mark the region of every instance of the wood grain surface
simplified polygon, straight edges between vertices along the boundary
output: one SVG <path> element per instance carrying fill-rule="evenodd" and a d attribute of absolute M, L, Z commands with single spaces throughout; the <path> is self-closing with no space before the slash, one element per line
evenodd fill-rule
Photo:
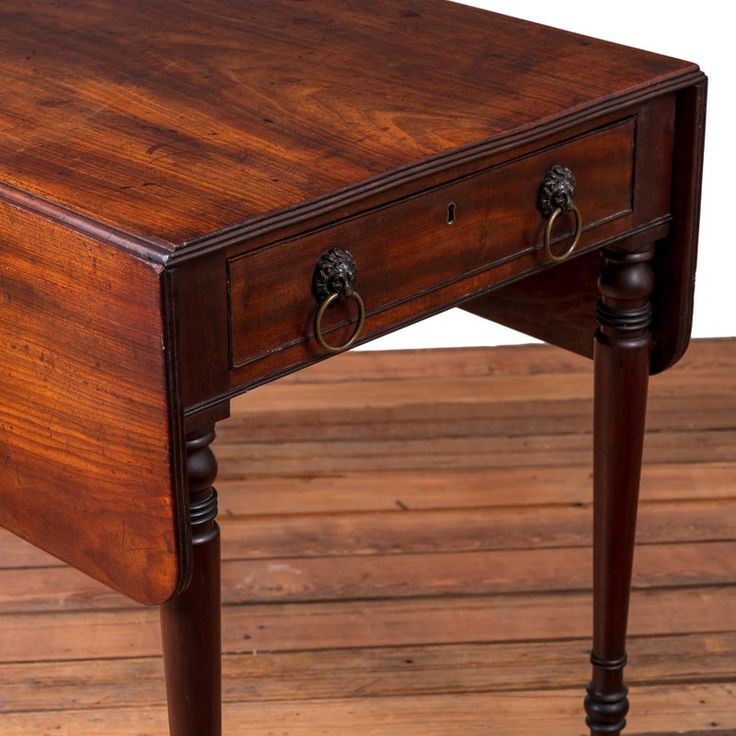
<path fill-rule="evenodd" d="M 205 2 L 84 0 L 70 4 L 46 0 L 6 0 L 0 10 L 0 70 L 5 84 L 0 116 L 0 179 L 14 186 L 167 248 L 261 215 L 319 198 L 405 167 L 574 117 L 694 74 L 696 65 L 439 0 L 312 0 L 308 1 L 212 0 Z"/>
<path fill-rule="evenodd" d="M 559 162 L 573 170 L 578 186 L 575 201 L 584 213 L 587 235 L 582 247 L 599 237 L 607 237 L 650 222 L 632 208 L 647 205 L 634 197 L 633 186 L 636 163 L 644 167 L 648 152 L 635 159 L 636 126 L 634 116 L 482 173 L 338 223 L 330 227 L 228 260 L 232 362 L 235 369 L 301 343 L 310 342 L 312 351 L 321 352 L 313 336 L 312 320 L 316 304 L 311 285 L 315 264 L 329 247 L 347 248 L 356 260 L 358 276 L 355 286 L 365 302 L 369 317 L 492 268 L 493 264 L 515 261 L 513 269 L 530 266 L 520 258 L 537 250 L 535 262 L 543 261 L 542 232 L 545 222 L 537 207 L 537 193 L 547 171 Z M 344 329 L 345 322 L 352 316 L 349 302 L 331 307 L 323 322 L 327 338 L 339 345 L 352 328 Z M 573 219 L 564 216 L 553 234 L 560 241 L 572 237 Z M 660 209 L 645 213 L 653 220 L 668 215 L 668 203 L 660 203 Z M 485 274 L 487 282 L 510 275 L 507 267 Z M 658 167 L 662 190 L 667 191 L 667 167 Z M 360 338 L 369 337 L 373 326 L 370 318 Z M 456 208 L 452 224 L 448 223 L 448 204 Z M 391 323 L 391 317 L 378 323 L 384 331 Z M 293 353 L 281 358 L 286 365 L 294 361 Z M 667 123 L 659 120 L 659 129 L 666 133 Z M 443 295 L 435 298 L 440 306 L 447 297 Z M 614 227 L 597 231 L 605 223 Z M 328 335 L 338 327 L 338 337 Z M 459 289 L 471 288 L 464 282 Z"/>
<path fill-rule="evenodd" d="M 618 213 L 629 183 L 630 133 L 635 137 L 634 187 L 650 192 L 641 202 L 635 191 L 633 229 L 664 226 L 669 190 L 674 97 L 703 79 L 695 65 L 436 0 L 389 2 L 210 0 L 204 3 L 83 1 L 75 4 L 11 0 L 0 8 L 0 68 L 7 87 L 0 110 L 0 192 L 9 204 L 25 207 L 17 222 L 10 213 L 2 234 L 13 279 L 3 295 L 12 302 L 3 315 L 8 341 L 2 359 L 9 370 L 7 424 L 35 421 L 6 452 L 7 498 L 2 523 L 140 600 L 159 602 L 188 576 L 188 546 L 181 530 L 183 488 L 178 403 L 190 413 L 320 357 L 299 343 L 293 355 L 270 354 L 252 373 L 227 370 L 225 247 L 241 223 L 298 205 L 309 217 L 309 203 L 320 200 L 319 217 L 332 216 L 324 196 L 355 212 L 358 190 L 376 207 L 376 176 L 394 197 L 398 181 L 415 190 L 430 185 L 429 176 L 459 178 L 490 155 L 520 156 L 636 114 L 636 121 L 609 128 L 627 134 L 610 146 L 616 175 L 588 193 L 593 218 Z M 490 287 L 490 280 L 475 275 L 404 303 L 399 280 L 383 296 L 399 305 L 389 317 L 371 318 L 375 335 Z M 669 270 L 678 285 L 677 313 L 687 313 L 696 217 L 695 205 L 677 199 L 684 230 Z M 693 112 L 677 144 L 685 177 L 698 182 L 702 95 L 685 108 Z M 450 262 L 396 260 L 398 270 L 419 272 L 451 280 L 466 266 L 478 266 L 468 249 Z M 214 234 L 208 242 L 221 258 L 206 259 L 201 249 L 184 249 L 198 259 L 189 268 L 166 260 L 177 245 Z M 50 437 L 30 458 L 21 455 L 34 430 Z M 133 487 L 152 481 L 149 497 L 135 494 L 137 508 L 122 503 Z M 33 334 L 39 354 L 24 355 L 12 346 Z M 386 258 L 402 249 L 401 231 L 393 226 Z M 502 263 L 492 282 L 522 274 Z M 42 459 L 48 471 L 43 479 L 25 473 Z M 271 218 L 283 237 L 296 225 Z M 260 346 L 249 343 L 236 357 L 245 361 Z M 57 508 L 72 525 L 52 526 Z M 516 209 L 507 218 L 515 234 L 520 214 Z M 621 235 L 622 219 L 601 237 Z M 268 273 L 284 271 L 284 254 Z M 433 253 L 445 253 L 436 237 Z"/>
<path fill-rule="evenodd" d="M 187 555 L 183 551 L 173 487 L 174 442 L 170 421 L 175 412 L 169 401 L 160 279 L 162 270 L 5 202 L 0 205 L 0 525 L 141 602 L 160 603 L 176 590 Z"/>
<path fill-rule="evenodd" d="M 592 496 L 590 472 L 592 375 L 589 360 L 538 345 L 507 348 L 347 354 L 234 400 L 232 417 L 219 428 L 221 522 L 223 537 L 225 727 L 250 736 L 266 736 L 276 728 L 288 736 L 427 734 L 447 736 L 459 722 L 465 736 L 487 736 L 489 724 L 499 736 L 537 736 L 542 725 L 555 736 L 582 736 L 581 689 L 589 674 Z M 628 731 L 634 736 L 731 736 L 736 729 L 733 682 L 736 677 L 736 443 L 736 340 L 696 341 L 678 367 L 652 379 L 632 602 L 629 678 L 633 707 Z M 0 729 L 15 736 L 73 733 L 83 736 L 162 736 L 166 727 L 158 616 L 8 534 L 1 534 L 0 549 Z M 381 451 L 391 463 L 369 465 L 364 458 Z M 473 436 L 477 442 L 467 453 L 459 441 Z"/>
<path fill-rule="evenodd" d="M 652 298 L 653 314 L 653 340 L 652 373 L 659 373 L 677 361 L 686 349 L 691 329 L 700 206 L 707 86 L 706 79 L 678 94 L 674 124 L 674 156 L 671 162 L 672 187 L 668 207 L 675 223 L 667 238 L 658 243 L 655 264 L 656 287 Z M 542 272 L 498 289 L 464 305 L 468 310 L 543 340 L 591 357 L 593 345 L 591 338 L 595 328 L 594 311 L 601 260 L 597 253 L 571 259 L 557 268 L 555 279 L 547 278 Z M 647 168 L 645 158 L 637 176 L 639 191 L 654 191 L 662 176 Z M 662 145 L 662 136 L 654 134 L 639 145 L 648 150 Z M 540 308 L 544 310 L 545 320 L 537 319 Z"/>
<path fill-rule="evenodd" d="M 696 65 L 437 0 L 205 0 L 198 2 L 8 0 L 0 9 L 0 66 L 5 88 L 0 110 L 0 230 L 1 368 L 0 524 L 141 603 L 161 603 L 183 587 L 191 573 L 191 537 L 185 524 L 183 431 L 220 418 L 230 397 L 320 358 L 298 341 L 292 356 L 227 330 L 226 258 L 297 237 L 301 270 L 323 244 L 304 233 L 466 177 L 615 123 L 626 135 L 611 148 L 615 177 L 586 192 L 601 223 L 590 249 L 613 239 L 670 240 L 657 252 L 663 279 L 654 313 L 676 315 L 662 334 L 662 368 L 680 356 L 689 338 L 702 153 L 705 80 Z M 413 512 L 398 498 L 392 511 L 365 512 L 347 507 L 307 514 L 294 513 L 294 499 L 259 516 L 234 514 L 225 544 L 226 656 L 265 651 L 383 647 L 483 644 L 523 643 L 578 638 L 587 627 L 587 579 L 574 563 L 587 560 L 587 507 L 556 501 L 471 506 L 466 502 Z M 324 419 L 324 403 L 309 407 L 290 396 L 287 422 L 273 423 L 279 396 L 259 432 L 240 418 L 240 433 L 219 442 L 225 481 L 453 472 L 473 478 L 490 462 L 518 482 L 529 469 L 585 467 L 591 436 L 580 426 L 580 386 L 557 377 L 522 390 L 526 400 L 569 402 L 571 427 L 548 412 L 537 427 L 512 409 L 516 429 L 506 434 L 485 429 L 489 420 L 476 413 L 468 422 L 419 416 L 397 428 L 392 403 L 360 404 L 353 430 Z M 733 552 L 732 497 L 681 501 L 665 493 L 642 526 L 643 567 L 637 574 L 631 630 L 635 638 L 695 636 L 682 644 L 700 662 L 698 635 L 717 634 L 725 651 L 731 648 L 719 614 L 734 607 L 732 570 L 718 561 Z M 17 566 L 0 567 L 17 599 L 8 605 L 0 661 L 10 665 L 156 657 L 151 615 L 91 582 L 76 592 L 71 571 L 11 541 L 8 557 L 30 560 L 23 585 Z M 323 733 L 435 733 L 448 718 L 469 734 L 507 729 L 536 709 L 536 692 L 487 687 L 454 700 L 451 687 L 419 695 L 395 692 L 387 703 L 355 693 L 266 702 L 255 716 L 228 706 L 232 729 L 307 734 L 315 718 Z M 373 277 L 396 273 L 380 297 L 389 305 L 366 334 L 379 334 L 545 267 L 528 243 L 524 262 L 499 261 L 490 280 L 468 234 L 450 263 L 435 232 L 431 257 L 397 259 L 411 220 L 382 223 L 388 244 Z M 642 682 L 641 731 L 716 728 L 732 693 L 726 676 Z M 20 690 L 16 705 L 0 702 L 0 730 L 11 734 L 60 732 L 59 712 L 72 718 L 77 734 L 161 731 L 162 709 L 155 698 L 132 712 L 125 698 L 100 716 L 99 703 L 67 703 L 60 712 L 24 707 Z M 662 465 L 716 463 L 715 474 L 732 464 L 735 429 L 716 402 L 697 403 L 698 426 L 662 418 L 662 432 L 648 435 L 647 461 Z M 553 715 L 544 725 L 549 735 L 570 734 L 573 688 L 562 682 L 547 688 Z M 293 285 L 289 253 L 262 271 L 288 291 Z M 511 236 L 540 218 L 512 205 Z M 420 289 L 407 298 L 400 281 L 414 265 Z M 64 593 L 48 589 L 47 571 L 60 571 Z M 239 292 L 253 288 L 252 269 L 239 274 Z M 677 701 L 669 721 L 648 716 Z M 295 426 L 292 413 L 316 411 L 311 420 Z M 410 587 L 427 566 L 434 571 L 421 586 Z M 249 361 L 259 349 L 267 357 L 251 372 Z M 426 409 L 441 393 L 434 390 L 419 402 Z M 503 399 L 521 394 L 511 379 Z M 343 561 L 339 575 L 326 572 L 335 559 Z M 403 575 L 389 564 L 405 557 Z M 709 703 L 710 721 L 694 703 Z"/>

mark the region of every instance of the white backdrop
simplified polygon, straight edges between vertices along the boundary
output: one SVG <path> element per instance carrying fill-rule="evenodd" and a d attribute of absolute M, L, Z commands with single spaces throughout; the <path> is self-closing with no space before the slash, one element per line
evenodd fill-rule
<path fill-rule="evenodd" d="M 618 0 L 615 4 L 575 0 L 553 2 L 546 0 L 464 0 L 466 4 L 697 62 L 709 77 L 705 165 L 698 268 L 693 333 L 695 337 L 736 335 L 736 142 L 731 134 L 736 120 L 736 49 L 729 5 L 718 0 L 685 1 L 679 0 Z M 361 349 L 389 349 L 513 344 L 533 341 L 526 336 L 455 309 L 372 342 Z"/>

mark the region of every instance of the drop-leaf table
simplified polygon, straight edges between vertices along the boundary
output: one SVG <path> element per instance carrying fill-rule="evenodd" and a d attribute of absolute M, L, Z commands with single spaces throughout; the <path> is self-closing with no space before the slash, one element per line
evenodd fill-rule
<path fill-rule="evenodd" d="M 219 537 L 212 442 L 216 422 L 227 416 L 229 398 L 353 346 L 456 305 L 595 360 L 593 673 L 585 702 L 590 731 L 615 736 L 624 726 L 628 703 L 623 677 L 626 627 L 648 375 L 670 367 L 686 349 L 691 320 L 707 80 L 696 65 L 440 0 L 3 0 L 0 20 L 0 525 L 141 603 L 160 605 L 172 736 L 220 735 Z"/>

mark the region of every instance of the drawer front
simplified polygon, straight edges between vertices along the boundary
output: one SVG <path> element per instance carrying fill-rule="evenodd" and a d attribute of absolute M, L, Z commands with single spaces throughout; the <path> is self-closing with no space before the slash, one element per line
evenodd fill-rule
<path fill-rule="evenodd" d="M 536 206 L 539 186 L 549 168 L 557 163 L 569 168 L 576 178 L 575 202 L 584 222 L 582 245 L 603 224 L 625 219 L 632 213 L 636 121 L 631 118 L 493 168 L 313 231 L 228 259 L 230 326 L 230 366 L 236 370 L 264 360 L 273 365 L 274 354 L 301 346 L 285 363 L 294 363 L 324 352 L 314 337 L 314 318 L 318 305 L 311 288 L 314 268 L 322 253 L 333 247 L 347 249 L 355 258 L 358 273 L 354 288 L 362 296 L 368 316 L 361 338 L 386 329 L 386 320 L 375 317 L 399 305 L 417 301 L 417 311 L 426 310 L 426 295 L 497 267 L 508 275 L 510 264 L 531 257 L 546 262 L 542 241 L 545 219 Z M 337 300 L 324 314 L 323 333 L 331 344 L 340 344 L 349 336 L 356 318 L 355 300 Z M 563 215 L 556 226 L 553 241 L 570 239 L 576 218 Z M 401 309 L 403 322 L 412 310 Z"/>

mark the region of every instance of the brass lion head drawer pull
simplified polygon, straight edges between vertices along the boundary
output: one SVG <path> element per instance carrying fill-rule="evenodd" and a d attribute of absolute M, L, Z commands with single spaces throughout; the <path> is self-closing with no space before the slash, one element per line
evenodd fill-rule
<path fill-rule="evenodd" d="M 537 206 L 547 220 L 544 232 L 544 246 L 546 254 L 552 261 L 563 261 L 573 252 L 580 240 L 583 224 L 582 215 L 573 200 L 576 184 L 575 178 L 570 169 L 556 163 L 547 171 L 538 191 Z M 572 212 L 575 219 L 575 230 L 573 239 L 566 251 L 559 255 L 555 254 L 552 250 L 551 245 L 552 230 L 556 221 L 563 212 Z"/>
<path fill-rule="evenodd" d="M 314 331 L 316 340 L 323 349 L 333 353 L 345 351 L 353 345 L 362 329 L 365 319 L 365 305 L 359 294 L 352 288 L 357 276 L 357 267 L 354 257 L 348 250 L 340 248 L 331 248 L 322 254 L 315 267 L 312 284 L 313 294 L 319 303 L 314 322 Z M 338 346 L 331 345 L 325 340 L 322 329 L 322 323 L 327 310 L 336 300 L 353 299 L 358 307 L 358 319 L 352 334 L 346 342 Z"/>

